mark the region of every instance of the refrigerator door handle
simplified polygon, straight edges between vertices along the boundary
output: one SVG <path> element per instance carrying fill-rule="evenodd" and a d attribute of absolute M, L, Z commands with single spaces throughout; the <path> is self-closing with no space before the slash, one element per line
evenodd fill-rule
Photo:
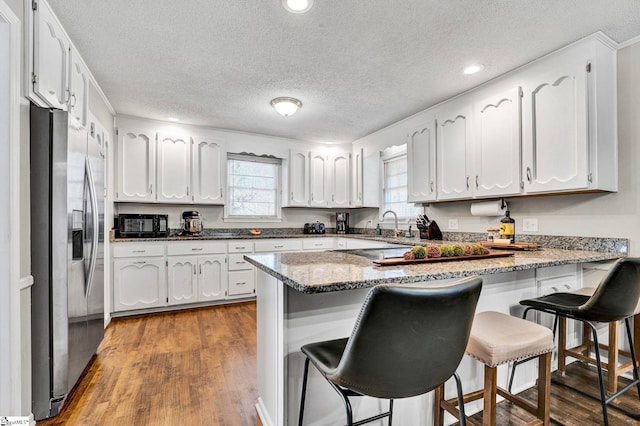
<path fill-rule="evenodd" d="M 93 233 L 92 237 L 89 269 L 85 289 L 85 297 L 90 294 L 94 278 L 95 266 L 97 255 L 99 232 L 99 219 L 97 207 L 97 197 L 93 175 L 88 156 L 85 160 L 85 172 L 87 175 L 89 190 L 89 195 L 92 207 L 93 223 L 92 229 Z"/>

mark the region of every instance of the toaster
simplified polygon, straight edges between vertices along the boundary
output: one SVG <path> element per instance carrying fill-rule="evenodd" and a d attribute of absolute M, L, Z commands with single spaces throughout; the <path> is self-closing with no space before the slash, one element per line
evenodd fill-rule
<path fill-rule="evenodd" d="M 325 224 L 318 222 L 314 223 L 306 223 L 304 224 L 303 233 L 306 234 L 325 234 L 326 230 Z"/>

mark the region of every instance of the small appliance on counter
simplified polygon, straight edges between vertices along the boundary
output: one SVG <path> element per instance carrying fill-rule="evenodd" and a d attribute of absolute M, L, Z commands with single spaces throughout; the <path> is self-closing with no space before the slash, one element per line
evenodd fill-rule
<path fill-rule="evenodd" d="M 186 211 L 182 213 L 183 228 L 181 234 L 184 235 L 195 235 L 201 233 L 203 229 L 202 217 L 200 213 L 196 211 Z"/>
<path fill-rule="evenodd" d="M 303 233 L 306 234 L 325 234 L 326 230 L 326 228 L 324 224 L 317 221 L 316 223 L 306 223 L 304 224 Z"/>
<path fill-rule="evenodd" d="M 119 214 L 116 219 L 115 224 L 115 234 L 117 238 L 160 238 L 169 236 L 168 215 L 148 214 Z"/>
<path fill-rule="evenodd" d="M 343 212 L 337 212 L 336 215 L 336 233 L 341 234 L 347 234 L 349 231 L 349 213 Z"/>

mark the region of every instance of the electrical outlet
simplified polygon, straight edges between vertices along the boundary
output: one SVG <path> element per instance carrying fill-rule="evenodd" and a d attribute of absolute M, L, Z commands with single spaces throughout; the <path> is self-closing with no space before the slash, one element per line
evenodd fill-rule
<path fill-rule="evenodd" d="M 538 232 L 538 222 L 537 218 L 523 218 L 523 231 L 526 232 Z"/>
<path fill-rule="evenodd" d="M 457 230 L 458 228 L 458 220 L 456 219 L 449 219 L 448 224 L 448 229 L 451 230 Z"/>

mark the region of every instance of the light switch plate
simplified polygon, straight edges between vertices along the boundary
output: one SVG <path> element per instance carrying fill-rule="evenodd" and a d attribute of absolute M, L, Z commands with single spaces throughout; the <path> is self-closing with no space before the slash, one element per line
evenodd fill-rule
<path fill-rule="evenodd" d="M 523 231 L 526 232 L 538 232 L 538 222 L 537 218 L 523 218 Z"/>
<path fill-rule="evenodd" d="M 458 228 L 458 220 L 456 219 L 449 219 L 448 224 L 448 229 L 451 230 L 457 230 Z"/>

